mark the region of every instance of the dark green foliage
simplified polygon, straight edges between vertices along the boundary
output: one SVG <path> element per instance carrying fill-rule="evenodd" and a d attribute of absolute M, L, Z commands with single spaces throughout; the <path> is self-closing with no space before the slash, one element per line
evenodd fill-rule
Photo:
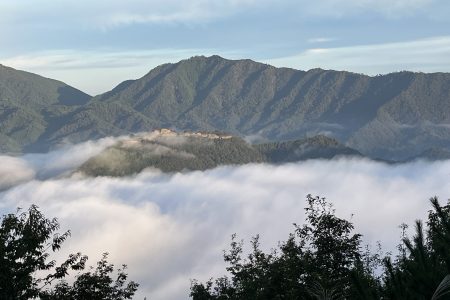
<path fill-rule="evenodd" d="M 59 279 L 64 277 L 70 269 L 75 270 L 79 270 L 83 268 L 87 258 L 79 253 L 72 255 L 60 266 L 56 266 L 56 261 L 48 261 L 49 255 L 48 250 L 56 251 L 60 249 L 61 245 L 70 234 L 68 231 L 62 234 L 55 233 L 59 228 L 59 224 L 56 219 L 48 219 L 43 216 L 36 206 L 32 206 L 27 212 L 5 215 L 2 220 L 0 230 L 0 299 L 30 299 L 38 296 L 42 288 L 49 284 L 55 279 Z M 50 274 L 42 278 L 36 278 L 34 273 L 38 271 L 48 271 Z"/>
<path fill-rule="evenodd" d="M 351 279 L 351 287 L 349 295 L 349 299 L 360 299 L 371 300 L 380 299 L 382 288 L 381 280 L 382 276 L 379 274 L 378 270 L 382 265 L 385 254 L 382 251 L 381 245 L 378 241 L 375 253 L 372 253 L 369 245 L 366 245 L 365 250 L 360 253 L 361 259 L 357 261 L 350 273 Z"/>
<path fill-rule="evenodd" d="M 350 271 L 356 262 L 361 259 L 360 251 L 361 235 L 352 233 L 354 227 L 352 223 L 343 219 L 337 218 L 331 205 L 323 198 L 307 196 L 308 206 L 306 209 L 307 220 L 305 225 L 301 226 L 296 226 L 296 232 L 298 237 L 305 245 L 305 253 L 304 260 L 311 269 L 306 272 L 310 274 L 312 282 L 317 282 L 326 288 L 331 288 L 339 286 L 341 292 L 347 292 L 349 288 L 350 276 Z"/>
<path fill-rule="evenodd" d="M 432 198 L 431 201 L 434 210 L 429 212 L 427 225 L 428 231 L 424 230 L 421 220 L 416 222 L 416 232 L 412 239 L 405 238 L 404 243 L 406 247 L 406 251 L 399 256 L 396 261 L 392 262 L 388 257 L 385 261 L 386 272 L 385 283 L 385 295 L 391 299 L 431 299 L 437 288 L 445 276 L 450 274 L 450 203 L 442 207 L 436 198 Z M 439 299 L 450 299 L 447 295 Z"/>
<path fill-rule="evenodd" d="M 359 152 L 340 143 L 336 140 L 322 135 L 293 141 L 266 143 L 254 145 L 255 148 L 259 150 L 262 154 L 266 156 L 268 161 L 275 163 L 289 162 L 293 162 L 301 160 L 321 158 L 332 158 L 339 155 L 343 155 L 362 156 Z"/>
<path fill-rule="evenodd" d="M 49 299 L 131 299 L 138 285 L 132 281 L 126 285 L 127 275 L 124 271 L 126 266 L 118 270 L 117 280 L 113 281 L 110 276 L 113 270 L 113 265 L 107 263 L 106 253 L 94 272 L 79 273 L 72 287 L 64 281 L 70 270 L 80 272 L 85 268 L 87 257 L 80 253 L 72 254 L 60 265 L 56 265 L 56 261 L 49 260 L 50 252 L 58 251 L 64 242 L 70 235 L 69 231 L 62 234 L 57 233 L 59 226 L 57 219 L 48 219 L 33 205 L 25 212 L 20 212 L 3 216 L 0 228 L 0 299 L 32 299 L 36 298 Z M 53 290 L 52 283 L 57 283 Z"/>
<path fill-rule="evenodd" d="M 196 299 L 343 299 L 352 293 L 352 270 L 363 260 L 360 251 L 360 235 L 353 233 L 353 224 L 336 216 L 331 206 L 325 199 L 308 195 L 307 219 L 306 224 L 302 226 L 295 225 L 295 234 L 291 234 L 286 242 L 281 243 L 278 249 L 268 253 L 262 252 L 259 247 L 259 236 L 255 237 L 252 241 L 252 251 L 247 257 L 243 258 L 243 243 L 237 241 L 233 235 L 230 251 L 225 252 L 224 259 L 230 265 L 227 269 L 232 278 L 223 277 L 203 284 L 193 280 L 191 288 L 191 298 Z"/>
<path fill-rule="evenodd" d="M 163 136 L 150 141 L 141 142 L 136 146 L 130 147 L 126 146 L 126 141 L 122 141 L 90 159 L 78 169 L 84 173 L 93 176 L 122 176 L 136 174 L 149 167 L 156 168 L 164 172 L 176 172 L 186 170 L 206 170 L 222 165 L 237 165 L 266 162 L 273 163 L 293 162 L 313 158 L 330 158 L 340 155 L 361 155 L 356 151 L 344 146 L 335 140 L 322 136 L 295 141 L 271 143 L 252 145 L 237 137 L 212 139 L 201 137 L 186 137 L 181 133 L 172 139 L 165 140 Z"/>
<path fill-rule="evenodd" d="M 208 281 L 204 284 L 194 280 L 191 285 L 191 298 L 196 299 L 356 299 L 373 300 L 378 299 L 409 300 L 450 299 L 450 202 L 441 207 L 436 198 L 431 199 L 433 210 L 429 212 L 426 231 L 420 221 L 416 221 L 416 233 L 412 239 L 404 238 L 398 255 L 393 262 L 390 255 L 386 256 L 382 254 L 380 244 L 374 255 L 368 247 L 363 252 L 361 248 L 361 235 L 353 233 L 353 223 L 336 217 L 330 204 L 321 198 L 308 196 L 308 203 L 306 224 L 299 226 L 295 225 L 295 233 L 290 235 L 287 241 L 280 244 L 277 250 L 265 254 L 259 248 L 258 237 L 252 241 L 252 250 L 247 257 L 243 258 L 243 242 L 237 242 L 234 235 L 230 249 L 224 256 L 230 276 Z M 402 225 L 403 231 L 407 227 Z M 380 268 L 384 266 L 383 273 Z"/>
<path fill-rule="evenodd" d="M 94 176 L 104 175 L 113 176 L 120 176 L 134 174 L 138 173 L 145 168 L 151 167 L 159 169 L 164 172 L 171 172 L 187 170 L 204 170 L 216 167 L 220 165 L 227 165 L 263 162 L 265 157 L 242 140 L 238 138 L 219 139 L 197 138 L 191 137 L 187 138 L 179 136 L 180 142 L 173 143 L 162 140 L 149 141 L 141 144 L 139 147 L 132 147 L 128 148 L 120 144 L 107 149 L 97 156 L 92 158 L 82 165 L 79 170 L 87 174 Z"/>
<path fill-rule="evenodd" d="M 60 282 L 51 290 L 47 291 L 41 295 L 41 299 L 68 300 L 103 300 L 112 299 L 116 300 L 131 299 L 138 288 L 138 284 L 132 281 L 127 284 L 126 282 L 128 276 L 125 272 L 126 267 L 124 264 L 122 268 L 117 270 L 117 275 L 115 281 L 111 276 L 114 270 L 114 265 L 107 262 L 108 253 L 105 253 L 102 259 L 98 262 L 95 271 L 91 266 L 91 270 L 82 274 L 77 276 L 75 281 L 71 287 L 65 280 Z"/>
<path fill-rule="evenodd" d="M 31 73 L 20 71 L 0 65 L 0 152 L 17 152 L 25 150 L 28 146 L 37 143 L 44 138 L 48 137 L 62 125 L 71 114 L 90 100 L 90 96 L 63 83 L 58 81 L 42 77 Z"/>

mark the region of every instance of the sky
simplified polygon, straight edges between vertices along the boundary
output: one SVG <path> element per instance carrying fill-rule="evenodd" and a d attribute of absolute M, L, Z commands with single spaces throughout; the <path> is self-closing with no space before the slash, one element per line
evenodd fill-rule
<path fill-rule="evenodd" d="M 450 72 L 450 2 L 446 0 L 204 0 L 76 0 L 24 0 L 18 1 L 0 0 L 0 63 L 9 66 L 63 81 L 92 95 L 106 92 L 124 80 L 139 78 L 158 65 L 169 62 L 174 62 L 197 55 L 219 55 L 231 59 L 248 58 L 273 65 L 306 70 L 314 68 L 345 70 L 373 75 L 406 70 L 429 72 Z"/>
<path fill-rule="evenodd" d="M 70 254 L 80 251 L 89 256 L 88 265 L 95 265 L 103 252 L 109 252 L 110 261 L 116 265 L 127 264 L 130 279 L 140 283 L 136 299 L 160 299 L 171 300 L 188 299 L 190 279 L 206 280 L 226 274 L 222 251 L 229 249 L 232 234 L 236 233 L 239 239 L 245 239 L 248 252 L 250 238 L 260 233 L 262 250 L 268 251 L 294 231 L 293 223 L 301 224 L 305 221 L 306 194 L 325 197 L 334 204 L 337 216 L 352 221 L 355 225 L 355 233 L 363 234 L 363 243 L 375 251 L 377 242 L 381 243 L 383 251 L 396 255 L 401 233 L 399 225 L 403 223 L 409 224 L 408 235 L 413 232 L 415 219 L 424 219 L 431 208 L 429 197 L 438 196 L 442 205 L 447 202 L 450 189 L 449 173 L 450 161 L 428 162 L 422 161 L 393 165 L 357 158 L 307 161 L 282 165 L 252 164 L 241 166 L 225 166 L 205 171 L 184 172 L 170 175 L 148 169 L 134 176 L 118 178 L 104 177 L 89 178 L 72 172 L 86 160 L 114 143 L 118 138 L 106 138 L 66 147 L 44 154 L 29 154 L 19 157 L 0 155 L 0 215 L 15 212 L 17 207 L 27 208 L 36 203 L 47 218 L 57 217 L 63 231 L 71 229 L 71 236 L 60 250 L 50 257 L 60 262 Z"/>

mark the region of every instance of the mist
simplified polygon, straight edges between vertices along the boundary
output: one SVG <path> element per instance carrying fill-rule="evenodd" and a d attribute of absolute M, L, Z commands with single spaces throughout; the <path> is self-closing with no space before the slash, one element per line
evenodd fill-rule
<path fill-rule="evenodd" d="M 221 167 L 212 170 L 178 173 L 170 175 L 148 170 L 134 176 L 119 178 L 102 177 L 92 178 L 72 173 L 78 166 L 116 141 L 112 138 L 63 148 L 46 154 L 30 154 L 19 157 L 0 156 L 0 210 L 2 214 L 16 211 L 17 207 L 26 208 L 36 203 L 47 217 L 58 217 L 62 231 L 70 229 L 73 235 L 54 256 L 60 260 L 69 253 L 80 251 L 89 256 L 88 265 L 94 265 L 103 252 L 109 252 L 111 261 L 118 267 L 123 263 L 128 265 L 130 278 L 140 283 L 135 299 L 188 299 L 190 279 L 206 280 L 211 277 L 225 274 L 222 251 L 227 249 L 233 232 L 246 241 L 260 233 L 262 248 L 267 250 L 277 246 L 278 241 L 285 240 L 294 229 L 292 223 L 301 224 L 304 220 L 305 195 L 309 194 L 323 196 L 335 204 L 337 216 L 353 220 L 357 232 L 363 234 L 363 242 L 373 246 L 380 240 L 385 251 L 394 251 L 400 240 L 400 224 L 404 222 L 412 225 L 415 219 L 424 219 L 430 207 L 429 198 L 436 195 L 445 203 L 450 192 L 450 161 L 431 162 L 421 161 L 397 165 L 389 165 L 364 159 L 313 160 L 277 166 L 262 164 Z"/>

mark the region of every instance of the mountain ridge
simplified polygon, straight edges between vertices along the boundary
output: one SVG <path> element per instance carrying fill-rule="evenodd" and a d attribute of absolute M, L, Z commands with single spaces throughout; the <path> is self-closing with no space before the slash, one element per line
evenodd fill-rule
<path fill-rule="evenodd" d="M 78 106 L 86 104 L 92 97 L 62 82 L 24 71 L 19 71 L 9 67 L 4 66 L 0 66 L 0 152 L 15 151 L 23 151 L 24 147 L 37 141 L 50 128 L 56 125 L 58 117 L 63 114 L 75 110 Z"/>
<path fill-rule="evenodd" d="M 124 81 L 109 92 L 91 98 L 68 113 L 60 115 L 60 123 L 52 124 L 53 130 L 47 130 L 35 141 L 24 143 L 23 151 L 44 151 L 50 147 L 65 142 L 77 142 L 92 138 L 98 138 L 108 135 L 119 135 L 165 127 L 189 130 L 225 131 L 240 136 L 258 136 L 271 141 L 295 139 L 322 134 L 330 136 L 369 156 L 392 160 L 400 160 L 417 155 L 431 147 L 450 149 L 450 88 L 450 73 L 433 73 L 399 72 L 376 76 L 370 76 L 344 71 L 323 70 L 318 68 L 307 71 L 301 71 L 289 68 L 278 68 L 247 59 L 239 60 L 224 59 L 219 56 L 197 56 L 175 63 L 159 65 L 139 79 Z M 0 111 L 0 122 L 4 121 Z"/>

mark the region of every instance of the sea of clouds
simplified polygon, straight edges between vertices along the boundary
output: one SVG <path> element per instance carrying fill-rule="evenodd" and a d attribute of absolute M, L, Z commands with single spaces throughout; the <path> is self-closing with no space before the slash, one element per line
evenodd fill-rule
<path fill-rule="evenodd" d="M 225 273 L 222 257 L 223 250 L 227 249 L 233 232 L 247 241 L 256 234 L 260 234 L 263 250 L 276 247 L 278 241 L 285 240 L 294 229 L 292 223 L 302 223 L 304 219 L 305 195 L 310 194 L 326 197 L 334 203 L 338 216 L 353 220 L 356 230 L 364 235 L 364 242 L 374 246 L 380 240 L 385 251 L 394 251 L 400 239 L 399 225 L 404 222 L 411 224 L 418 218 L 425 218 L 430 207 L 429 198 L 437 195 L 443 203 L 450 195 L 450 161 L 429 162 L 421 161 L 398 165 L 389 165 L 364 159 L 314 160 L 277 166 L 258 164 L 220 167 L 215 169 L 167 175 L 153 171 L 146 171 L 132 177 L 116 178 L 101 177 L 88 178 L 72 173 L 82 163 L 117 140 L 110 138 L 60 149 L 46 154 L 28 154 L 20 157 L 0 156 L 0 214 L 15 212 L 17 207 L 27 208 L 32 204 L 37 204 L 47 217 L 57 217 L 61 224 L 61 231 L 71 229 L 72 236 L 55 257 L 60 260 L 69 253 L 80 251 L 88 255 L 90 264 L 95 264 L 103 252 L 109 252 L 111 261 L 117 265 L 128 264 L 130 277 L 141 284 L 136 299 L 188 299 L 190 279 L 205 280 Z"/>

